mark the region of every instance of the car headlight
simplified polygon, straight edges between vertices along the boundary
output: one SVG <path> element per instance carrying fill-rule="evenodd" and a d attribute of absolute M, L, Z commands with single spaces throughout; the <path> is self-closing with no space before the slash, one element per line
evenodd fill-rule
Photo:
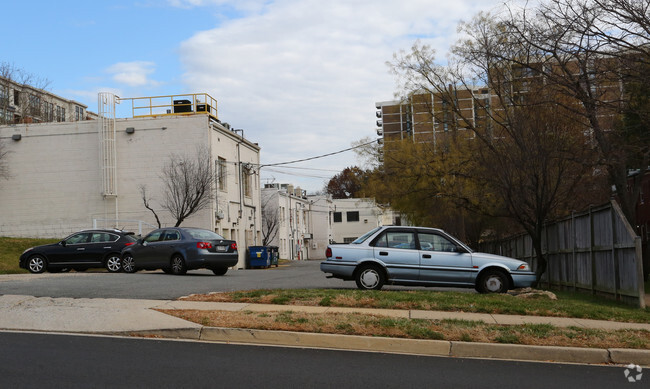
<path fill-rule="evenodd" d="M 517 269 L 519 271 L 530 271 L 530 268 L 528 264 L 526 263 L 520 265 L 519 266 Z"/>

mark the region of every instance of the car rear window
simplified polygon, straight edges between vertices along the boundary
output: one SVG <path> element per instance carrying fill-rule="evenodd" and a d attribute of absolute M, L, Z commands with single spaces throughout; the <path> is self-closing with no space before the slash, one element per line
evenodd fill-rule
<path fill-rule="evenodd" d="M 216 233 L 209 230 L 197 229 L 188 229 L 184 230 L 193 238 L 195 239 L 214 240 L 220 240 L 224 239 L 222 236 Z"/>
<path fill-rule="evenodd" d="M 370 231 L 350 243 L 352 244 L 361 244 L 381 228 L 382 227 L 378 227 Z"/>

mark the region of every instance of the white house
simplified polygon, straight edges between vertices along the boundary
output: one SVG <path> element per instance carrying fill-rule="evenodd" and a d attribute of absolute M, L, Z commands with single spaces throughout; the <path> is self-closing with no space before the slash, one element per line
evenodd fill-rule
<path fill-rule="evenodd" d="M 301 189 L 285 184 L 267 184 L 262 191 L 262 201 L 263 235 L 268 237 L 267 246 L 277 246 L 279 250 L 279 257 L 291 260 L 304 260 L 313 259 L 310 244 L 312 238 L 311 227 L 311 217 L 309 200 Z"/>
<path fill-rule="evenodd" d="M 169 109 L 160 108 L 163 104 L 157 103 L 148 112 L 138 114 L 131 118 L 114 118 L 114 95 L 100 94 L 99 118 L 95 120 L 0 125 L 0 141 L 7 153 L 3 160 L 10 171 L 8 179 L 0 179 L 0 236 L 31 237 L 62 237 L 74 231 L 95 226 L 122 228 L 145 233 L 157 226 L 153 214 L 144 207 L 140 188 L 145 186 L 150 198 L 150 204 L 160 216 L 162 226 L 174 225 L 175 221 L 160 205 L 164 193 L 163 166 L 180 157 L 194 155 L 200 147 L 207 148 L 218 179 L 211 190 L 210 205 L 185 221 L 182 225 L 206 228 L 238 242 L 240 256 L 238 268 L 245 267 L 246 247 L 261 244 L 261 215 L 259 175 L 260 147 L 217 120 L 216 101 L 206 94 L 192 95 L 187 100 L 169 96 Z"/>
<path fill-rule="evenodd" d="M 378 205 L 373 198 L 352 198 L 348 199 L 333 199 L 331 205 L 332 209 L 331 216 L 331 226 L 332 234 L 331 241 L 338 243 L 349 243 L 365 233 L 379 226 L 386 225 L 407 225 L 405 219 L 388 207 Z"/>

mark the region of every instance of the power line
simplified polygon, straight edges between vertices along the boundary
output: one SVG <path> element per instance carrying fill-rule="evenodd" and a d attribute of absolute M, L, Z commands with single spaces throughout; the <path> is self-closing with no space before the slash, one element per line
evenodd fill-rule
<path fill-rule="evenodd" d="M 358 145 L 353 147 L 338 151 L 334 152 L 313 157 L 297 160 L 286 162 L 277 163 L 271 164 L 262 164 L 259 166 L 260 168 L 264 167 L 275 166 L 290 164 L 302 162 L 321 158 L 338 154 L 368 145 L 377 141 L 373 140 L 373 141 Z"/>

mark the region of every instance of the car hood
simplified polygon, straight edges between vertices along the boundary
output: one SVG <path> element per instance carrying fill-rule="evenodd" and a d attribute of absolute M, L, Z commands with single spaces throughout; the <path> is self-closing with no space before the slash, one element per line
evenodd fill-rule
<path fill-rule="evenodd" d="M 477 252 L 473 252 L 472 256 L 474 260 L 481 260 L 487 262 L 499 262 L 504 264 L 513 269 L 516 269 L 517 267 L 525 262 L 520 260 L 508 257 L 492 254 Z"/>

